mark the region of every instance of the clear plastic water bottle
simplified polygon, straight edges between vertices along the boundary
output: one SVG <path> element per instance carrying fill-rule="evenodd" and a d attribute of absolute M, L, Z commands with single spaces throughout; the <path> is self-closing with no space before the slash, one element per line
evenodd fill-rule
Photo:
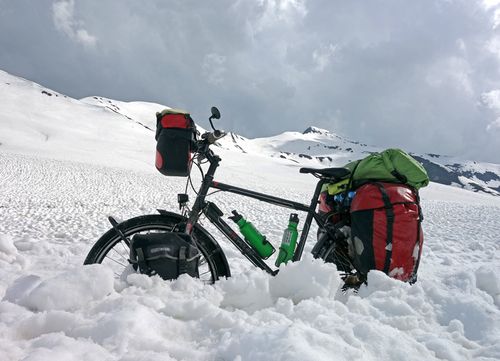
<path fill-rule="evenodd" d="M 354 197 L 356 192 L 354 191 L 349 191 L 347 195 L 347 197 L 345 201 L 344 198 L 344 192 L 338 194 L 334 196 L 334 201 L 340 205 L 342 205 L 346 207 L 349 207 Z"/>

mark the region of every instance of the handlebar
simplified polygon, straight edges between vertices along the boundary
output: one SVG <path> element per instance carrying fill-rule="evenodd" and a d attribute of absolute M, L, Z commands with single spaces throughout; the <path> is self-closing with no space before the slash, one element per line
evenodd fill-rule
<path fill-rule="evenodd" d="M 218 140 L 222 138 L 227 135 L 227 133 L 223 131 L 219 130 L 215 130 L 214 132 L 207 132 L 201 135 L 201 139 L 196 142 L 196 152 L 203 156 L 201 157 L 206 157 L 210 154 L 213 154 L 209 148 L 209 146 L 213 144 Z"/>
<path fill-rule="evenodd" d="M 204 133 L 201 137 L 202 140 L 198 142 L 209 144 L 207 145 L 211 145 L 213 144 L 218 140 L 224 137 L 227 133 L 223 131 L 219 130 L 215 130 L 214 132 L 208 132 Z"/>
<path fill-rule="evenodd" d="M 212 119 L 220 119 L 220 112 L 216 107 L 212 107 L 211 112 L 212 114 L 209 119 L 211 127 L 215 131 L 211 132 L 206 132 L 201 135 L 201 139 L 196 142 L 196 152 L 200 154 L 202 158 L 203 157 L 208 157 L 210 160 L 210 156 L 213 156 L 213 152 L 209 148 L 209 146 L 216 143 L 216 141 L 224 137 L 227 133 L 222 130 L 218 130 L 213 127 Z"/>

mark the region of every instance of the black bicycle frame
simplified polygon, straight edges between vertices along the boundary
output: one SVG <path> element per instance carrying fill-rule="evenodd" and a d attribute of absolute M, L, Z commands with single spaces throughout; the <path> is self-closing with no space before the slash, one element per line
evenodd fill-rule
<path fill-rule="evenodd" d="M 186 233 L 191 233 L 192 227 L 198 221 L 199 217 L 202 213 L 219 229 L 252 264 L 260 268 L 273 275 L 279 272 L 271 268 L 266 264 L 255 250 L 244 240 L 226 223 L 222 217 L 224 214 L 214 203 L 204 201 L 210 188 L 232 193 L 255 199 L 278 206 L 288 208 L 307 213 L 306 220 L 295 252 L 292 261 L 297 261 L 301 258 L 305 245 L 311 224 L 313 219 L 317 222 L 319 226 L 323 226 L 324 222 L 320 215 L 315 211 L 321 189 L 326 180 L 320 179 L 317 184 L 314 194 L 309 205 L 289 200 L 214 181 L 214 175 L 220 161 L 219 157 L 208 151 L 205 155 L 210 162 L 210 166 L 204 178 L 189 218 L 186 225 Z"/>

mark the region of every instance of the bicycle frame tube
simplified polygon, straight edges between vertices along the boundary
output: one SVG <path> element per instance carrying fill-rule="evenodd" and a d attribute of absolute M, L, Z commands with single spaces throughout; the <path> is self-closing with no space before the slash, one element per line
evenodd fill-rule
<path fill-rule="evenodd" d="M 207 205 L 204 209 L 204 212 L 207 217 L 235 246 L 252 264 L 273 275 L 274 275 L 278 272 L 273 270 L 261 259 L 258 253 L 243 240 L 222 218 L 223 212 L 213 203 L 207 201 Z"/>
<path fill-rule="evenodd" d="M 311 203 L 307 217 L 303 227 L 300 240 L 297 245 L 294 255 L 292 259 L 293 262 L 300 260 L 303 252 L 309 231 L 313 216 L 319 225 L 323 225 L 323 222 L 319 216 L 315 211 L 316 206 L 318 203 L 319 194 L 320 194 L 322 186 L 326 183 L 326 180 L 320 179 L 317 184 L 314 194 L 312 198 Z"/>
<path fill-rule="evenodd" d="M 313 218 L 321 225 L 323 223 L 320 217 L 315 211 L 322 186 L 327 181 L 323 180 L 320 180 L 317 185 L 313 197 L 309 206 L 299 203 L 281 198 L 272 196 L 238 187 L 214 181 L 211 182 L 211 188 L 214 188 L 252 198 L 279 206 L 307 212 L 307 217 L 301 233 L 301 237 L 294 254 L 293 261 L 297 261 L 300 260 L 303 252 L 308 235 L 311 223 Z"/>
<path fill-rule="evenodd" d="M 214 181 L 212 181 L 210 185 L 211 188 L 215 188 L 224 191 L 241 195 L 252 198 L 272 204 L 301 211 L 307 212 L 311 211 L 311 206 L 305 205 L 300 203 L 277 197 L 272 196 L 238 187 Z M 315 208 L 315 204 L 312 209 L 313 211 Z"/>
<path fill-rule="evenodd" d="M 191 213 L 186 225 L 186 233 L 190 234 L 193 226 L 197 221 L 202 211 L 207 217 L 236 247 L 251 263 L 269 273 L 274 275 L 278 271 L 273 271 L 259 256 L 256 251 L 252 248 L 232 230 L 232 229 L 222 218 L 223 214 L 214 203 L 204 201 L 210 188 L 214 188 L 223 191 L 236 194 L 255 199 L 282 207 L 293 209 L 299 211 L 306 212 L 307 216 L 301 233 L 301 237 L 294 254 L 293 261 L 297 261 L 301 258 L 313 218 L 322 227 L 323 221 L 319 215 L 315 211 L 321 189 L 326 180 L 321 179 L 317 184 L 311 203 L 307 205 L 297 202 L 222 183 L 213 180 L 216 169 L 220 161 L 219 157 L 210 152 L 206 156 L 210 163 L 210 166 L 203 180 Z"/>

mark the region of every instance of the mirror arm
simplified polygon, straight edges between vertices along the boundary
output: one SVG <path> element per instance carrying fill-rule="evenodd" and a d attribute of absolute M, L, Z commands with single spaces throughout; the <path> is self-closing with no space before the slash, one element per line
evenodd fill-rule
<path fill-rule="evenodd" d="M 209 121 L 211 126 L 214 131 L 216 130 L 213 125 L 212 120 L 213 116 L 211 116 L 210 118 L 209 116 Z"/>

